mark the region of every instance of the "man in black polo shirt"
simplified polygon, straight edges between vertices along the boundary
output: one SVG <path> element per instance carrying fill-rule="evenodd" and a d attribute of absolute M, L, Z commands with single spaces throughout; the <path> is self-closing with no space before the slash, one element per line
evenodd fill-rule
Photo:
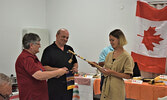
<path fill-rule="evenodd" d="M 49 100 L 72 100 L 73 92 L 73 90 L 71 86 L 70 88 L 67 86 L 74 84 L 74 78 L 71 77 L 74 77 L 74 72 L 78 72 L 78 65 L 76 57 L 74 56 L 70 53 L 68 53 L 68 50 L 70 50 L 74 51 L 72 47 L 68 45 L 66 45 L 67 42 L 69 37 L 69 33 L 68 30 L 63 28 L 63 29 L 58 30 L 56 36 L 56 41 L 45 49 L 43 53 L 41 61 L 44 66 L 47 65 L 53 67 L 45 67 L 46 70 L 56 70 L 59 68 L 65 67 L 68 68 L 69 72 L 69 73 L 62 76 L 49 79 L 48 82 Z"/>

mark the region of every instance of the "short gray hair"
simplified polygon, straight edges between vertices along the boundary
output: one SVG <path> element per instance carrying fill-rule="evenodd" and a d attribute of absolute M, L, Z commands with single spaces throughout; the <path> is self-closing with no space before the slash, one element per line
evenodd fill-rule
<path fill-rule="evenodd" d="M 25 49 L 29 49 L 30 47 L 30 43 L 35 43 L 41 40 L 39 36 L 37 34 L 33 33 L 26 33 L 23 37 L 22 43 L 24 48 Z"/>

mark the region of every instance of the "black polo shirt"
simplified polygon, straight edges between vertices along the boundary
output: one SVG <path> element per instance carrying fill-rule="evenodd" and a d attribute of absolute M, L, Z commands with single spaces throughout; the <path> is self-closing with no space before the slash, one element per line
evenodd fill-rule
<path fill-rule="evenodd" d="M 44 66 L 48 65 L 49 66 L 58 68 L 67 67 L 70 71 L 72 68 L 74 63 L 77 63 L 77 61 L 76 57 L 72 54 L 67 51 L 69 50 L 74 51 L 72 47 L 68 45 L 65 45 L 64 47 L 64 51 L 63 51 L 59 48 L 58 47 L 55 43 L 54 41 L 54 43 L 47 47 L 44 51 L 42 57 L 41 62 L 43 65 Z M 57 92 L 58 90 L 61 96 L 61 93 L 66 91 L 67 90 L 66 75 L 64 75 L 59 78 L 52 78 L 48 80 L 48 88 L 50 88 L 49 90 L 53 88 L 53 89 L 55 88 Z M 71 63 L 67 62 L 72 58 L 73 59 Z"/>
<path fill-rule="evenodd" d="M 49 46 L 44 50 L 41 61 L 44 66 L 47 65 L 52 67 L 63 68 L 61 67 L 66 67 L 70 70 L 71 70 L 74 63 L 77 63 L 76 57 L 72 55 L 72 54 L 67 51 L 69 50 L 74 51 L 72 47 L 68 45 L 65 45 L 64 47 L 64 51 L 63 51 L 59 48 L 58 47 L 55 43 L 55 42 Z M 73 58 L 72 63 L 67 62 L 72 58 L 72 60 Z"/>

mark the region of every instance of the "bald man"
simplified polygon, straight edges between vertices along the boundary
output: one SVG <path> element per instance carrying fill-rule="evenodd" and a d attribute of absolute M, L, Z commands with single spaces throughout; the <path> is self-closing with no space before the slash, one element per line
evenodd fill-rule
<path fill-rule="evenodd" d="M 72 47 L 66 44 L 68 41 L 69 37 L 69 33 L 67 29 L 62 28 L 57 31 L 56 37 L 56 41 L 55 41 L 49 46 L 44 50 L 41 61 L 44 66 L 45 70 L 55 70 L 64 67 L 68 68 L 69 72 L 69 73 L 58 78 L 53 78 L 48 80 L 48 84 L 49 100 L 72 100 L 73 92 L 73 88 L 69 86 L 75 85 L 74 84 L 74 73 L 77 72 L 78 72 L 78 65 L 76 57 L 69 53 L 68 54 L 68 50 L 74 51 Z M 48 67 L 51 66 L 53 67 Z"/>

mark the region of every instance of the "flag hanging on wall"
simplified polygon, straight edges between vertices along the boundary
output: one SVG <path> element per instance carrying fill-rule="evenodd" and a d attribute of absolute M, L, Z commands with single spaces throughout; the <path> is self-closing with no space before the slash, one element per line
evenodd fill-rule
<path fill-rule="evenodd" d="M 137 62 L 139 69 L 146 72 L 159 73 L 165 73 L 166 64 L 167 52 L 167 6 L 162 9 L 157 10 L 159 9 L 154 8 L 148 4 L 149 3 L 143 0 L 139 0 L 137 1 L 136 14 L 136 19 L 137 23 L 135 39 L 135 47 L 131 54 L 135 62 Z"/>

